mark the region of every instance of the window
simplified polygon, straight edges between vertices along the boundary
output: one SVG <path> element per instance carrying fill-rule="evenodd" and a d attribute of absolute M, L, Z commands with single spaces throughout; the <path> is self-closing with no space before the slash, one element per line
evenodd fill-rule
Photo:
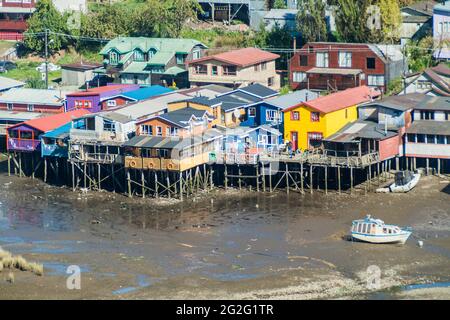
<path fill-rule="evenodd" d="M 267 70 L 267 63 L 265 62 L 261 64 L 261 69 L 262 71 Z"/>
<path fill-rule="evenodd" d="M 212 75 L 217 76 L 218 74 L 218 67 L 216 66 L 212 66 Z"/>
<path fill-rule="evenodd" d="M 384 86 L 384 75 L 368 75 L 368 85 L 371 86 Z"/>
<path fill-rule="evenodd" d="M 436 135 L 437 139 L 436 143 L 439 144 L 446 144 L 445 138 L 446 137 L 442 135 L 438 135 L 437 137 Z"/>
<path fill-rule="evenodd" d="M 432 85 L 431 87 L 431 82 L 424 80 L 418 80 L 417 87 L 419 89 L 431 89 Z"/>
<path fill-rule="evenodd" d="M 205 65 L 195 65 L 194 68 L 194 73 L 197 74 L 202 75 L 206 75 L 208 73 L 207 70 L 207 66 Z"/>
<path fill-rule="evenodd" d="M 270 87 L 274 85 L 274 77 L 269 77 L 267 81 L 268 87 Z"/>
<path fill-rule="evenodd" d="M 170 127 L 170 131 L 169 135 L 172 136 L 178 136 L 178 128 L 174 127 Z"/>
<path fill-rule="evenodd" d="M 294 121 L 299 121 L 300 119 L 300 115 L 299 111 L 291 111 L 290 114 L 290 119 Z"/>
<path fill-rule="evenodd" d="M 266 110 L 266 120 L 269 121 L 278 121 L 279 119 L 279 112 L 275 110 Z"/>
<path fill-rule="evenodd" d="M 104 131 L 113 132 L 115 132 L 115 126 L 114 122 L 108 120 L 104 120 L 103 123 L 103 125 Z"/>
<path fill-rule="evenodd" d="M 33 132 L 31 131 L 20 131 L 20 139 L 26 140 L 30 140 L 33 139 Z"/>
<path fill-rule="evenodd" d="M 309 131 L 308 136 L 309 147 L 319 147 L 322 143 L 323 138 L 323 134 L 319 132 L 310 132 Z"/>
<path fill-rule="evenodd" d="M 293 82 L 302 83 L 300 82 L 305 82 L 307 78 L 307 74 L 304 72 L 293 72 Z"/>
<path fill-rule="evenodd" d="M 416 141 L 416 135 L 414 134 L 407 134 L 407 141 L 411 143 L 415 143 Z"/>
<path fill-rule="evenodd" d="M 425 135 L 423 134 L 417 134 L 417 143 L 425 143 Z"/>
<path fill-rule="evenodd" d="M 150 60 L 157 52 L 157 50 L 153 48 L 151 49 L 150 49 L 148 53 L 149 59 Z"/>
<path fill-rule="evenodd" d="M 182 54 L 176 54 L 176 63 L 179 64 L 184 64 L 186 59 L 186 55 Z"/>
<path fill-rule="evenodd" d="M 141 125 L 141 129 L 140 134 L 143 135 L 147 135 L 152 136 L 153 134 L 152 126 L 150 125 Z"/>
<path fill-rule="evenodd" d="M 366 68 L 368 69 L 372 69 L 372 70 L 376 68 L 375 58 L 371 57 L 368 57 L 366 60 Z"/>
<path fill-rule="evenodd" d="M 267 145 L 268 143 L 268 136 L 266 135 L 261 135 L 263 134 L 259 135 L 258 136 L 258 144 L 261 145 Z"/>
<path fill-rule="evenodd" d="M 157 158 L 158 157 L 163 158 L 167 158 L 169 153 L 168 154 L 168 150 L 166 149 L 156 149 Z"/>
<path fill-rule="evenodd" d="M 237 67 L 235 66 L 223 66 L 223 74 L 227 76 L 233 76 L 237 75 Z"/>
<path fill-rule="evenodd" d="M 91 108 L 92 106 L 92 102 L 88 100 L 75 100 L 74 105 L 75 103 L 75 108 Z"/>
<path fill-rule="evenodd" d="M 28 104 L 27 107 L 27 111 L 32 112 L 34 111 L 34 105 L 32 104 Z"/>
<path fill-rule="evenodd" d="M 345 109 L 345 119 L 348 119 L 348 109 Z"/>
<path fill-rule="evenodd" d="M 193 52 L 193 58 L 194 60 L 202 58 L 201 57 L 201 50 L 196 50 L 194 51 Z"/>
<path fill-rule="evenodd" d="M 117 105 L 117 104 L 116 100 L 108 100 L 107 102 L 107 106 L 110 107 L 116 107 Z"/>
<path fill-rule="evenodd" d="M 256 72 L 260 71 L 260 65 L 256 64 L 258 65 L 254 65 L 254 71 Z"/>
<path fill-rule="evenodd" d="M 144 53 L 139 49 L 136 49 L 134 52 L 134 61 L 142 62 L 145 61 Z"/>
<path fill-rule="evenodd" d="M 350 52 L 339 52 L 339 67 L 344 68 L 351 68 L 352 66 L 352 53 Z"/>
<path fill-rule="evenodd" d="M 158 136 L 162 136 L 163 132 L 162 127 L 160 126 L 156 126 L 156 135 Z"/>
<path fill-rule="evenodd" d="M 254 107 L 250 107 L 249 110 L 249 117 L 255 117 L 256 115 L 256 108 Z"/>
<path fill-rule="evenodd" d="M 14 105 L 10 103 L 8 103 L 7 106 L 7 110 L 11 111 L 12 110 L 13 110 Z"/>
<path fill-rule="evenodd" d="M 434 118 L 434 111 L 422 111 L 424 110 L 420 111 L 420 119 L 423 120 L 434 120 L 435 116 Z"/>
<path fill-rule="evenodd" d="M 445 114 L 445 120 L 450 120 L 450 111 L 446 111 Z"/>
<path fill-rule="evenodd" d="M 311 122 L 319 122 L 320 120 L 320 113 L 318 112 L 311 112 Z"/>
<path fill-rule="evenodd" d="M 329 64 L 329 56 L 327 52 L 317 52 L 316 55 L 316 67 L 328 68 Z"/>
<path fill-rule="evenodd" d="M 300 66 L 308 66 L 308 56 L 306 55 L 300 55 Z"/>
<path fill-rule="evenodd" d="M 428 133 L 427 138 L 427 143 L 430 144 L 435 144 L 435 135 L 429 135 Z"/>
<path fill-rule="evenodd" d="M 118 64 L 120 57 L 118 53 L 114 51 L 111 51 L 109 55 L 110 64 Z"/>

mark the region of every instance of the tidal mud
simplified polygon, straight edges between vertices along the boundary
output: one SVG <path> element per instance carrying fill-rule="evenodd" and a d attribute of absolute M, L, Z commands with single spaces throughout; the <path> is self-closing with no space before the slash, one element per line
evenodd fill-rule
<path fill-rule="evenodd" d="M 44 264 L 44 275 L 40 277 L 24 272 L 15 272 L 15 283 L 5 282 L 0 275 L 0 299 L 208 299 L 212 298 L 251 299 L 359 299 L 450 298 L 450 259 L 450 183 L 434 177 L 424 177 L 415 190 L 407 194 L 382 194 L 354 195 L 317 192 L 313 195 L 245 192 L 217 190 L 207 196 L 182 202 L 151 199 L 129 199 L 122 195 L 105 192 L 74 193 L 66 188 L 50 186 L 38 180 L 10 177 L 2 173 L 0 177 L 0 246 L 14 254 Z M 404 245 L 373 245 L 344 240 L 352 220 L 360 218 L 370 214 L 387 222 L 413 228 L 414 236 Z M 66 283 L 68 266 L 79 266 L 81 273 L 81 290 L 68 290 Z M 382 276 L 376 288 L 368 287 L 368 266 L 378 266 Z M 422 249 L 417 244 L 418 238 L 425 242 Z"/>

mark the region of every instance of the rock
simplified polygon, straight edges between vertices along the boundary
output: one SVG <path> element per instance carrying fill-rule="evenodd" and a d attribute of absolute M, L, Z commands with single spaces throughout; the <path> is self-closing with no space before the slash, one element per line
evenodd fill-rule
<path fill-rule="evenodd" d="M 418 245 L 421 249 L 422 248 L 424 243 L 422 243 L 424 242 L 420 240 L 418 241 Z"/>

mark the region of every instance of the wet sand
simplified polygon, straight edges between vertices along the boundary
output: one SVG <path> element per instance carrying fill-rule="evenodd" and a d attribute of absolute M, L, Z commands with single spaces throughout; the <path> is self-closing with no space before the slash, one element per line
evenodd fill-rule
<path fill-rule="evenodd" d="M 0 247 L 13 253 L 44 264 L 44 276 L 40 277 L 26 272 L 15 272 L 15 283 L 6 283 L 5 272 L 0 272 L 0 299 L 212 299 L 318 299 L 322 298 L 335 299 L 450 299 L 450 184 L 435 177 L 424 177 L 410 194 L 326 195 L 319 192 L 302 196 L 292 192 L 289 196 L 284 193 L 268 194 L 218 190 L 210 194 L 211 199 L 199 198 L 183 202 L 151 199 L 130 199 L 121 195 L 104 192 L 74 193 L 67 189 L 47 185 L 38 180 L 10 177 L 0 173 Z M 363 217 L 367 213 L 391 223 L 413 227 L 416 238 L 411 238 L 406 245 L 372 245 L 344 240 L 352 220 Z M 68 290 L 66 286 L 67 268 L 70 264 L 81 267 L 81 290 Z M 376 290 L 367 289 L 367 267 L 377 265 L 381 271 L 380 288 Z M 424 239 L 424 248 L 418 248 L 417 239 Z"/>

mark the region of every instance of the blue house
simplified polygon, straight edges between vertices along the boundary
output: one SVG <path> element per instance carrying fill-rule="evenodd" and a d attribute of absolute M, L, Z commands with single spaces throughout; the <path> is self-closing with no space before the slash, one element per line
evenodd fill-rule
<path fill-rule="evenodd" d="M 245 111 L 244 119 L 240 124 L 241 126 L 256 127 L 266 125 L 273 127 L 283 133 L 284 122 L 282 110 L 294 106 L 306 101 L 316 99 L 320 94 L 305 89 L 281 96 L 269 98 L 246 106 Z"/>
<path fill-rule="evenodd" d="M 234 154 L 257 154 L 263 151 L 270 151 L 278 148 L 282 141 L 283 134 L 278 130 L 272 127 L 265 125 L 261 126 L 255 127 L 246 127 L 240 126 L 232 129 L 228 128 L 224 133 L 223 144 L 223 152 Z"/>
<path fill-rule="evenodd" d="M 72 121 L 66 124 L 46 133 L 41 136 L 41 157 L 51 157 L 68 158 L 68 143 L 70 130 L 72 127 Z"/>
<path fill-rule="evenodd" d="M 118 107 L 146 100 L 162 95 L 169 93 L 173 91 L 173 89 L 158 85 L 154 85 L 149 87 L 139 88 L 139 89 L 121 93 L 110 97 L 102 101 L 102 110 L 106 110 L 111 108 Z"/>

